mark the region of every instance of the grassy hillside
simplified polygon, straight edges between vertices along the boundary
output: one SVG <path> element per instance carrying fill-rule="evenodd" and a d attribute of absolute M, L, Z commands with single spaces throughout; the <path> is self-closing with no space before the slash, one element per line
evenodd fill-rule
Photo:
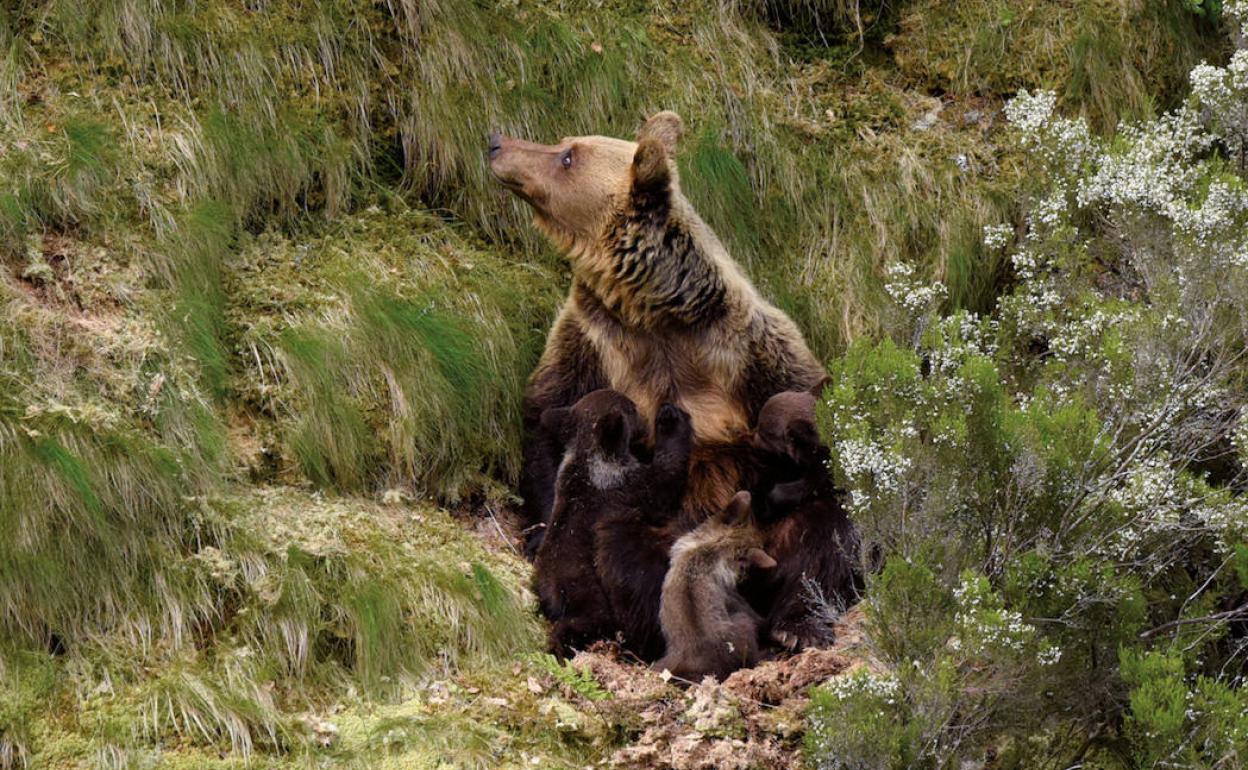
<path fill-rule="evenodd" d="M 630 740 L 636 728 L 584 727 L 569 700 L 532 692 L 526 681 L 579 679 L 544 659 L 523 563 L 498 542 L 488 546 L 437 506 L 505 507 L 518 472 L 518 399 L 568 279 L 563 262 L 529 227 L 523 206 L 489 180 L 483 139 L 493 126 L 542 141 L 585 132 L 629 136 L 651 111 L 677 109 L 690 129 L 679 159 L 687 193 L 764 292 L 795 317 L 820 356 L 839 361 L 853 343 L 900 333 L 887 268 L 900 261 L 946 286 L 944 310 L 988 313 L 1019 279 L 1004 250 L 984 243 L 985 226 L 1024 223 L 1025 201 L 1045 186 L 1000 111 L 1018 88 L 1056 90 L 1061 113 L 1086 116 L 1097 136 L 1112 136 L 1120 119 L 1150 118 L 1183 102 L 1192 66 L 1227 59 L 1226 22 L 1203 2 L 769 2 L 299 0 L 16 0 L 0 4 L 0 673 L 0 767 L 471 766 L 585 766 Z M 492 697 L 524 705 L 510 715 Z"/>

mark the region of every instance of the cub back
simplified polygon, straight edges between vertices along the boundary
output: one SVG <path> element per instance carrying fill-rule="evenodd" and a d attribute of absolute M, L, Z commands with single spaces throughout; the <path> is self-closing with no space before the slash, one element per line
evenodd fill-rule
<path fill-rule="evenodd" d="M 667 647 L 665 656 L 654 665 L 684 679 L 696 680 L 707 674 L 722 678 L 737 669 L 757 662 L 759 650 L 758 639 L 762 619 L 743 598 L 736 587 L 751 565 L 768 570 L 776 563 L 762 548 L 763 538 L 750 519 L 750 494 L 742 490 L 720 515 L 708 520 L 677 540 L 672 548 L 670 566 L 663 585 L 660 606 L 660 623 Z"/>

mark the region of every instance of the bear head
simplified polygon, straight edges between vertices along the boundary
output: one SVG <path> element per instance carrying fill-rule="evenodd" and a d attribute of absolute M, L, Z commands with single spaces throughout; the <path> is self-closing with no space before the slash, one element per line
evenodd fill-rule
<path fill-rule="evenodd" d="M 546 410 L 541 417 L 542 427 L 567 448 L 559 476 L 564 476 L 565 471 L 587 472 L 590 484 L 597 489 L 609 489 L 620 485 L 629 469 L 639 465 L 635 452 L 649 440 L 648 431 L 633 401 L 615 390 L 601 389 L 587 394 L 570 407 L 559 407 Z"/>
<path fill-rule="evenodd" d="M 639 210 L 664 204 L 679 190 L 674 154 L 683 130 L 683 123 L 675 112 L 664 111 L 651 116 L 639 130 L 636 142 L 601 136 L 566 137 L 553 146 L 529 142 L 493 133 L 489 141 L 489 160 L 492 173 L 498 181 L 533 207 L 537 226 L 560 247 L 572 255 L 596 241 L 608 225 L 614 213 L 628 206 Z"/>
<path fill-rule="evenodd" d="M 771 397 L 761 408 L 752 440 L 753 448 L 772 461 L 781 461 L 801 469 L 809 468 L 822 461 L 821 443 L 816 424 L 816 398 L 812 393 L 804 391 L 781 392 Z"/>
<path fill-rule="evenodd" d="M 733 584 L 739 581 L 751 566 L 766 570 L 777 566 L 776 561 L 763 550 L 764 538 L 752 519 L 751 494 L 744 490 L 738 492 L 716 518 L 718 538 L 717 545 L 725 556 L 725 561 L 734 571 Z"/>
<path fill-rule="evenodd" d="M 742 490 L 720 512 L 677 540 L 673 547 L 671 558 L 674 564 L 688 552 L 700 552 L 710 557 L 713 564 L 712 576 L 715 582 L 725 587 L 735 587 L 744 577 L 751 567 L 767 570 L 775 567 L 777 563 L 764 549 L 764 537 L 752 518 L 750 492 Z"/>

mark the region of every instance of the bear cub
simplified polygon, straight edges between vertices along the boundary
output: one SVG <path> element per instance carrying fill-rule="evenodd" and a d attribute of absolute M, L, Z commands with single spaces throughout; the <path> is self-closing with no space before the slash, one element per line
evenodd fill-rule
<path fill-rule="evenodd" d="M 652 459 L 637 488 L 615 505 L 602 506 L 595 526 L 594 559 L 597 574 L 606 594 L 622 646 L 646 661 L 653 661 L 665 652 L 659 614 L 662 587 L 669 565 L 670 550 L 680 532 L 679 512 L 685 492 L 694 434 L 691 416 L 674 404 L 664 404 L 658 411 L 654 427 L 655 441 Z"/>
<path fill-rule="evenodd" d="M 744 589 L 753 606 L 765 616 L 769 639 L 790 650 L 830 644 L 833 640 L 830 625 L 810 609 L 812 598 L 844 608 L 856 602 L 864 585 L 859 567 L 860 538 L 842 507 L 828 468 L 829 450 L 820 440 L 815 420 L 815 398 L 810 392 L 784 392 L 771 397 L 761 410 L 752 443 L 760 481 L 755 488 L 754 512 L 762 533 L 763 547 L 778 563 L 777 569 L 753 574 Z"/>
<path fill-rule="evenodd" d="M 548 641 L 551 651 L 563 658 L 572 649 L 620 635 L 625 646 L 639 653 L 653 649 L 657 620 L 648 622 L 647 612 L 653 616 L 658 600 L 635 606 L 647 593 L 657 594 L 657 588 L 647 588 L 647 580 L 660 585 L 665 562 L 660 563 L 652 552 L 666 550 L 658 538 L 647 543 L 646 530 L 635 525 L 661 529 L 662 521 L 675 513 L 683 495 L 692 436 L 688 415 L 666 404 L 656 419 L 656 440 L 652 460 L 644 463 L 633 448 L 646 442 L 649 433 L 632 401 L 618 392 L 604 389 L 590 392 L 572 406 L 549 409 L 542 416 L 543 428 L 558 436 L 566 449 L 557 471 L 552 516 L 535 558 L 534 586 L 542 613 L 553 623 Z M 638 568 L 634 575 L 625 567 L 631 562 Z"/>
<path fill-rule="evenodd" d="M 696 681 L 709 674 L 721 679 L 739 668 L 755 665 L 759 659 L 759 637 L 763 619 L 738 592 L 738 585 L 752 566 L 761 569 L 775 568 L 777 562 L 763 550 L 763 536 L 751 522 L 751 496 L 742 490 L 722 512 L 678 539 L 672 547 L 670 566 L 662 586 L 660 618 L 667 653 L 653 666 L 687 680 Z"/>

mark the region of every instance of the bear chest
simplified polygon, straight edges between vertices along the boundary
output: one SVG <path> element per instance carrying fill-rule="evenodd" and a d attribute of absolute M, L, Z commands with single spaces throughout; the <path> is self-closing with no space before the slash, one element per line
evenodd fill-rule
<path fill-rule="evenodd" d="M 744 357 L 732 344 L 706 334 L 657 336 L 641 332 L 627 332 L 608 335 L 589 335 L 596 349 L 610 387 L 623 393 L 635 402 L 644 421 L 651 422 L 662 404 L 673 401 L 690 414 L 697 439 L 701 442 L 733 442 L 748 428 L 746 411 L 737 394 L 741 375 L 745 365 Z"/>

